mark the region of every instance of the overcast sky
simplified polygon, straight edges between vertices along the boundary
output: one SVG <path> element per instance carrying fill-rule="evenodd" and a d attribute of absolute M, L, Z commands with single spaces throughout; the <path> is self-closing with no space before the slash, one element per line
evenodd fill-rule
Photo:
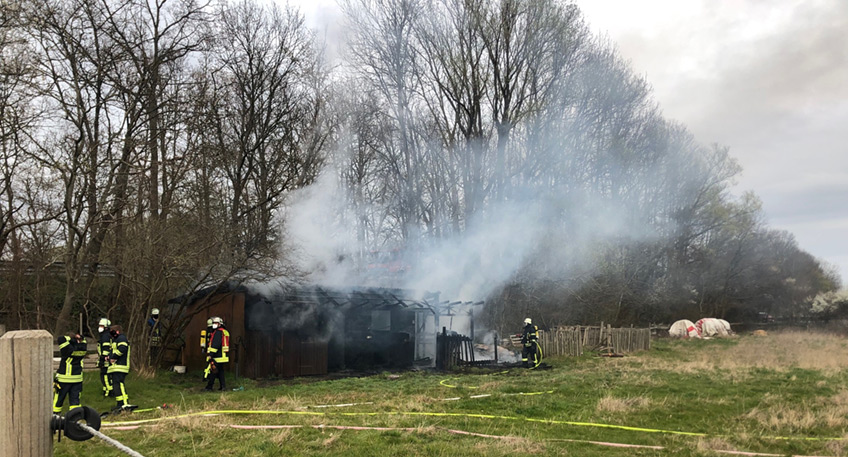
<path fill-rule="evenodd" d="M 848 0 L 576 0 L 592 29 L 611 38 L 636 72 L 647 77 L 667 118 L 684 123 L 702 143 L 718 143 L 728 147 L 744 169 L 736 188 L 738 194 L 751 189 L 762 199 L 769 226 L 793 232 L 801 248 L 838 267 L 844 282 L 848 284 Z M 338 37 L 338 8 L 334 0 L 291 0 L 305 13 L 308 23 L 331 41 Z"/>
<path fill-rule="evenodd" d="M 801 248 L 839 268 L 844 282 L 848 282 L 848 0 L 581 0 L 577 2 L 594 30 L 608 34 L 637 72 L 647 77 L 666 116 L 686 124 L 701 142 L 725 144 L 744 169 L 736 190 L 752 190 L 762 199 L 769 226 L 793 232 Z"/>

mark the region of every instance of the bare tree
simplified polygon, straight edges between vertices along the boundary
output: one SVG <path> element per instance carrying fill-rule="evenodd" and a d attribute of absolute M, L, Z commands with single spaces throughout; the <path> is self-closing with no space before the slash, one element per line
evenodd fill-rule
<path fill-rule="evenodd" d="M 393 212 L 400 239 L 414 243 L 418 238 L 418 227 L 421 209 L 420 173 L 422 166 L 421 148 L 423 139 L 416 134 L 416 104 L 415 95 L 419 89 L 419 58 L 414 35 L 416 23 L 425 11 L 423 2 L 417 0 L 352 0 L 341 4 L 346 13 L 353 32 L 350 45 L 350 60 L 358 74 L 379 94 L 381 106 L 388 116 L 392 135 L 384 137 L 385 143 L 380 150 L 387 165 L 386 181 L 396 202 L 389 210 Z"/>
<path fill-rule="evenodd" d="M 66 278 L 66 294 L 53 330 L 59 332 L 67 328 L 72 307 L 81 289 L 86 291 L 93 275 L 82 274 L 88 269 L 95 269 L 100 260 L 100 244 L 94 234 L 110 223 L 110 214 L 104 209 L 115 185 L 114 172 L 119 165 L 113 152 L 119 135 L 114 112 L 109 110 L 115 94 L 105 77 L 112 58 L 110 45 L 101 32 L 105 19 L 96 3 L 66 1 L 33 4 L 27 20 L 32 25 L 31 32 L 38 45 L 37 67 L 42 85 L 42 93 L 58 110 L 53 122 L 59 135 L 43 137 L 32 157 L 56 174 L 64 185 L 62 225 L 65 239 L 63 259 Z"/>
<path fill-rule="evenodd" d="M 490 68 L 487 63 L 484 39 L 481 32 L 478 18 L 485 6 L 485 2 L 470 0 L 450 0 L 443 2 L 436 2 L 429 8 L 431 12 L 417 28 L 423 62 L 426 66 L 426 79 L 428 87 L 422 97 L 426 104 L 442 139 L 442 147 L 446 148 L 461 179 L 443 183 L 448 186 L 459 186 L 453 193 L 462 196 L 462 220 L 454 219 L 453 224 L 457 228 L 483 206 L 493 169 L 489 147 L 491 124 L 486 117 L 487 111 L 486 100 L 491 88 Z M 454 212 L 453 217 L 458 217 L 460 213 Z"/>
<path fill-rule="evenodd" d="M 227 210 L 233 255 L 237 258 L 267 255 L 276 240 L 274 218 L 286 192 L 308 184 L 317 174 L 327 132 L 322 124 L 324 99 L 318 58 L 313 47 L 313 39 L 303 23 L 303 17 L 293 9 L 274 6 L 265 7 L 251 0 L 242 0 L 225 7 L 220 11 L 216 44 L 210 51 L 210 60 L 216 66 L 210 89 L 214 95 L 207 115 L 214 121 L 210 142 L 214 147 L 217 164 L 225 174 L 230 190 Z"/>
<path fill-rule="evenodd" d="M 498 2 L 485 3 L 478 8 L 475 17 L 480 36 L 484 43 L 492 79 L 492 89 L 488 96 L 490 101 L 492 121 L 497 135 L 497 144 L 494 165 L 495 174 L 492 186 L 498 200 L 502 199 L 509 174 L 508 169 L 518 167 L 520 163 L 510 165 L 508 149 L 514 129 L 522 122 L 531 117 L 541 114 L 543 108 L 556 96 L 555 92 L 580 62 L 581 53 L 587 39 L 588 33 L 579 10 L 575 5 L 565 4 L 550 0 L 503 0 Z"/>

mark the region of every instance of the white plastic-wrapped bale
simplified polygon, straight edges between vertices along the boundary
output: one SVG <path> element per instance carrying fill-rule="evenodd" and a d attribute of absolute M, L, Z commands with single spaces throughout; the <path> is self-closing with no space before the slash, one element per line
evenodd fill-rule
<path fill-rule="evenodd" d="M 733 333 L 731 326 L 729 322 L 723 319 L 718 319 L 719 322 L 724 326 L 726 330 L 728 335 L 732 335 Z"/>
<path fill-rule="evenodd" d="M 700 338 L 700 334 L 695 324 L 688 320 L 684 319 L 683 320 L 679 320 L 673 323 L 669 330 L 669 336 L 679 338 Z"/>
<path fill-rule="evenodd" d="M 697 321 L 695 325 L 700 331 L 701 337 L 715 337 L 728 336 L 728 332 L 725 326 L 715 318 L 704 318 Z"/>

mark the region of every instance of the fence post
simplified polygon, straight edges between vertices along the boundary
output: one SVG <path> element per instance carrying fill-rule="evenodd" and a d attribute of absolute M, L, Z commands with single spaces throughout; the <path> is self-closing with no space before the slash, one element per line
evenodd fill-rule
<path fill-rule="evenodd" d="M 51 404 L 52 392 L 52 366 L 53 340 L 51 334 L 44 330 L 10 331 L 0 338 L 0 389 L 0 454 L 7 456 L 36 457 L 51 457 L 53 452 L 52 433 L 50 429 L 52 414 Z"/>

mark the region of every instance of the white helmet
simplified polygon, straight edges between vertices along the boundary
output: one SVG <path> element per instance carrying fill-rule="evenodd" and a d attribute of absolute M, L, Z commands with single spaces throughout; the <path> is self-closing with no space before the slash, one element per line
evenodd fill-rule
<path fill-rule="evenodd" d="M 223 325 L 224 322 L 222 318 L 220 317 L 213 317 L 212 319 L 212 323 L 214 324 L 216 323 L 220 325 Z"/>
<path fill-rule="evenodd" d="M 159 315 L 160 313 L 159 309 L 157 308 L 153 308 L 151 312 L 152 315 Z"/>
<path fill-rule="evenodd" d="M 532 324 L 532 322 L 531 318 L 527 317 L 529 318 L 525 318 L 524 321 L 525 324 Z"/>
<path fill-rule="evenodd" d="M 99 321 L 98 326 L 102 326 L 107 327 L 111 325 L 111 323 L 109 319 L 105 318 L 101 318 Z"/>

